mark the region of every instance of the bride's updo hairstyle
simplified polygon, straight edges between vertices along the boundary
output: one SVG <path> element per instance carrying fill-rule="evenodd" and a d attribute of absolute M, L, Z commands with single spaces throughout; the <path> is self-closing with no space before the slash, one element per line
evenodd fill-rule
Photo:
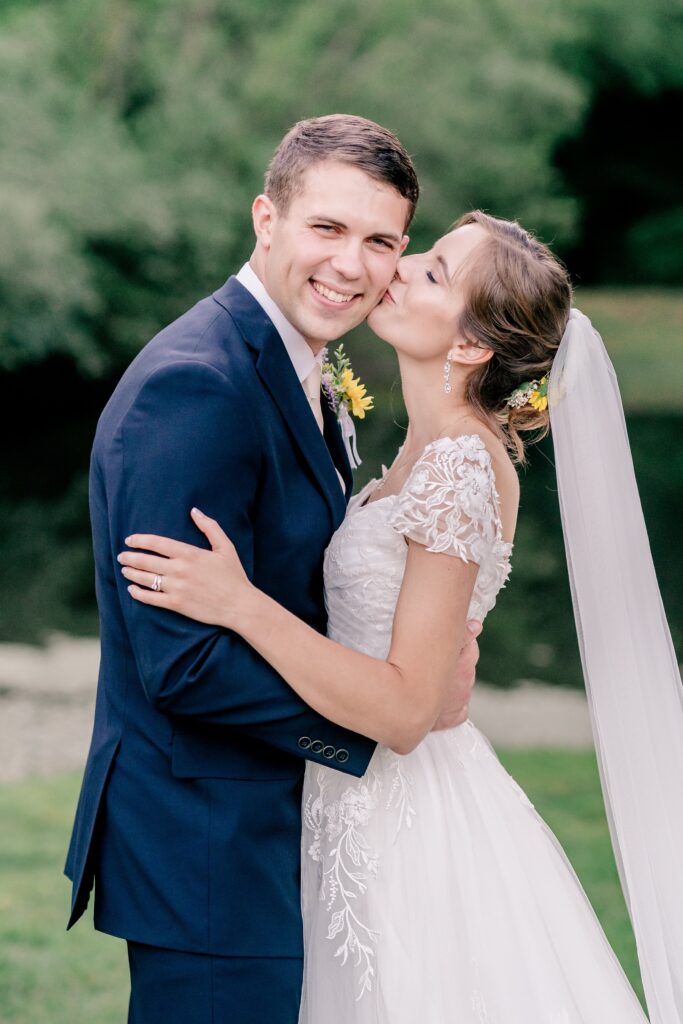
<path fill-rule="evenodd" d="M 534 442 L 547 435 L 549 428 L 549 410 L 537 410 L 530 403 L 518 408 L 508 407 L 507 399 L 522 383 L 540 379 L 548 373 L 567 324 L 572 298 L 572 288 L 565 268 L 549 249 L 516 223 L 495 218 L 480 211 L 472 211 L 462 216 L 452 230 L 474 223 L 485 229 L 489 237 L 476 248 L 466 268 L 466 303 L 460 319 L 460 330 L 467 340 L 494 350 L 494 355 L 471 375 L 467 383 L 466 398 L 474 409 L 500 426 L 513 459 L 522 465 L 526 460 L 521 431 L 534 431 Z"/>

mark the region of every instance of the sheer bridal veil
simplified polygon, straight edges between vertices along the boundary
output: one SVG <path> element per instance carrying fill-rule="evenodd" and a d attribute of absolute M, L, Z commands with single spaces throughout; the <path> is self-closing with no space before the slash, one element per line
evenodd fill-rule
<path fill-rule="evenodd" d="M 616 376 L 601 339 L 586 316 L 574 308 L 551 370 L 548 397 L 563 527 L 576 624 L 602 786 L 620 878 L 633 925 L 651 1024 L 683 1024 L 683 694 L 681 679 L 657 583 L 637 487 Z"/>

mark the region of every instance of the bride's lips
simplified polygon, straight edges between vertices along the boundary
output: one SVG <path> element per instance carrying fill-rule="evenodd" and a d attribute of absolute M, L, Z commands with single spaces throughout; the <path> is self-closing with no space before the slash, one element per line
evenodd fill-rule
<path fill-rule="evenodd" d="M 388 300 L 388 302 L 394 305 L 396 304 L 394 299 L 389 289 L 387 289 L 382 298 L 382 303 Z"/>
<path fill-rule="evenodd" d="M 320 305 L 327 309 L 341 310 L 350 308 L 362 297 L 362 293 L 355 293 L 341 292 L 331 286 L 310 277 L 308 282 L 311 292 Z M 340 301 L 331 299 L 324 295 L 314 286 L 323 287 L 329 291 L 349 297 L 346 301 Z"/>

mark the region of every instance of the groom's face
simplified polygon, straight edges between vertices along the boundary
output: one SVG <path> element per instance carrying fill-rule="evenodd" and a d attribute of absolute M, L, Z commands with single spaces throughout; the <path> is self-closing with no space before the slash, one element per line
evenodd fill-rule
<path fill-rule="evenodd" d="M 268 292 L 294 327 L 298 329 L 315 350 L 335 340 L 363 321 L 379 301 L 393 279 L 399 257 L 408 242 L 404 232 L 409 210 L 408 201 L 390 185 L 373 179 L 357 167 L 330 160 L 312 165 L 306 172 L 300 190 L 295 193 L 286 211 L 279 211 L 268 197 L 259 196 L 254 205 L 254 221 L 263 259 L 260 269 Z"/>

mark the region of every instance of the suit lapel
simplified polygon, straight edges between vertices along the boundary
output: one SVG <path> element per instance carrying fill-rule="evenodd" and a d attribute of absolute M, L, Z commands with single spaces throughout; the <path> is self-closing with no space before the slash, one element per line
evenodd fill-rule
<path fill-rule="evenodd" d="M 330 450 L 325 442 L 284 345 L 276 329 L 258 302 L 233 276 L 218 292 L 214 293 L 214 299 L 230 313 L 246 342 L 256 353 L 256 370 L 282 415 L 293 438 L 330 506 L 335 524 L 339 523 L 345 514 L 345 497 L 341 489 Z M 325 420 L 325 437 L 332 433 Z M 341 471 L 346 483 L 350 471 L 347 466 L 347 472 Z"/>

